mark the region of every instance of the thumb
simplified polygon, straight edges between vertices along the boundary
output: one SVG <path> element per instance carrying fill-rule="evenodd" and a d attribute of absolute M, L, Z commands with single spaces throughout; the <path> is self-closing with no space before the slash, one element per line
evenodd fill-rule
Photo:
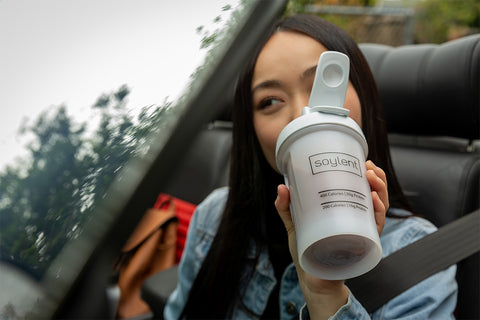
<path fill-rule="evenodd" d="M 277 191 L 277 197 L 275 201 L 275 206 L 285 227 L 287 231 L 288 237 L 289 249 L 293 260 L 296 265 L 298 265 L 297 253 L 296 246 L 296 238 L 294 225 L 293 223 L 289 206 L 290 198 L 289 193 L 289 189 L 283 184 L 279 184 Z"/>
<path fill-rule="evenodd" d="M 280 184 L 277 189 L 277 197 L 275 201 L 275 206 L 289 234 L 293 230 L 293 222 L 291 216 L 289 205 L 289 190 L 284 184 Z"/>

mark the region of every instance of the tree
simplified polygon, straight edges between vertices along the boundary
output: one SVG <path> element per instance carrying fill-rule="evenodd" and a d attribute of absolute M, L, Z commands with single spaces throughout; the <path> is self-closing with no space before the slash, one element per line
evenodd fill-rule
<path fill-rule="evenodd" d="M 81 137 L 84 127 L 75 128 L 67 114 L 65 106 L 61 106 L 51 115 L 46 112 L 42 113 L 33 125 L 27 129 L 35 135 L 35 139 L 28 147 L 30 154 L 30 163 L 26 161 L 16 167 L 8 167 L 6 171 L 0 178 L 0 203 L 4 204 L 0 207 L 1 229 L 0 253 L 2 258 L 26 267 L 32 273 L 37 274 L 39 269 L 61 246 L 63 242 L 60 235 L 68 233 L 80 213 L 75 204 L 79 201 L 78 196 L 79 182 L 75 178 L 78 174 L 79 167 L 76 157 L 81 147 Z"/>
<path fill-rule="evenodd" d="M 95 126 L 91 128 L 85 123 L 76 124 L 68 114 L 66 106 L 59 106 L 49 111 L 43 112 L 33 124 L 22 129 L 23 134 L 32 133 L 34 137 L 28 146 L 29 157 L 7 167 L 0 175 L 0 259 L 17 265 L 36 277 L 41 277 L 52 258 L 56 256 L 67 241 L 79 235 L 86 220 L 92 217 L 94 205 L 104 197 L 112 181 L 130 159 L 145 153 L 148 145 L 148 135 L 162 127 L 160 122 L 170 110 L 171 103 L 165 100 L 164 105 L 144 107 L 136 118 L 128 113 L 126 106 L 126 100 L 130 91 L 126 85 L 114 92 L 101 95 L 92 107 L 96 119 L 88 121 Z"/>

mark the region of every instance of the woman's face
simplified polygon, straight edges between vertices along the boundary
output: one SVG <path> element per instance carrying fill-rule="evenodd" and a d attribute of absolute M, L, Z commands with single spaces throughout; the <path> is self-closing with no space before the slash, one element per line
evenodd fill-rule
<path fill-rule="evenodd" d="M 255 66 L 252 80 L 253 112 L 254 128 L 262 150 L 269 164 L 278 172 L 275 160 L 276 141 L 281 131 L 288 123 L 301 115 L 302 108 L 307 106 L 313 83 L 318 60 L 321 54 L 327 50 L 324 46 L 312 38 L 302 34 L 288 31 L 282 31 L 274 34 L 268 41 L 260 53 Z M 352 84 L 350 82 L 346 94 L 345 105 L 350 111 L 350 115 L 361 127 L 361 108 L 358 96 Z"/>

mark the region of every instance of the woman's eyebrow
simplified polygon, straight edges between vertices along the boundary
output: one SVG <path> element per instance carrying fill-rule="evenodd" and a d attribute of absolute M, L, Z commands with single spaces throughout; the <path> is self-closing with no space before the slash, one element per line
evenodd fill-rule
<path fill-rule="evenodd" d="M 275 80 L 266 80 L 253 87 L 252 92 L 253 93 L 257 90 L 261 89 L 278 88 L 282 86 L 282 85 L 281 81 Z M 313 77 L 315 76 L 317 65 L 315 65 L 305 70 L 300 76 L 300 80 L 302 80 Z"/>
<path fill-rule="evenodd" d="M 315 65 L 305 70 L 300 77 L 301 80 L 303 80 L 307 78 L 314 77 L 317 69 L 317 65 Z"/>
<path fill-rule="evenodd" d="M 253 93 L 257 90 L 262 89 L 274 88 L 278 88 L 282 86 L 281 82 L 277 80 L 266 80 L 257 85 L 252 89 L 252 93 Z"/>

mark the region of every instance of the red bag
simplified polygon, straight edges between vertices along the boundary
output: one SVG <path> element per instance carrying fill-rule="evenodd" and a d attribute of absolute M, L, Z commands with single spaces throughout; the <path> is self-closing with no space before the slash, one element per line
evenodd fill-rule
<path fill-rule="evenodd" d="M 193 214 L 196 208 L 196 205 L 180 199 L 161 193 L 158 197 L 156 202 L 153 207 L 158 209 L 166 199 L 171 199 L 175 205 L 176 209 L 176 217 L 178 218 L 177 241 L 176 257 L 175 262 L 178 263 L 182 255 L 186 240 L 186 236 L 188 231 L 189 224 Z"/>

